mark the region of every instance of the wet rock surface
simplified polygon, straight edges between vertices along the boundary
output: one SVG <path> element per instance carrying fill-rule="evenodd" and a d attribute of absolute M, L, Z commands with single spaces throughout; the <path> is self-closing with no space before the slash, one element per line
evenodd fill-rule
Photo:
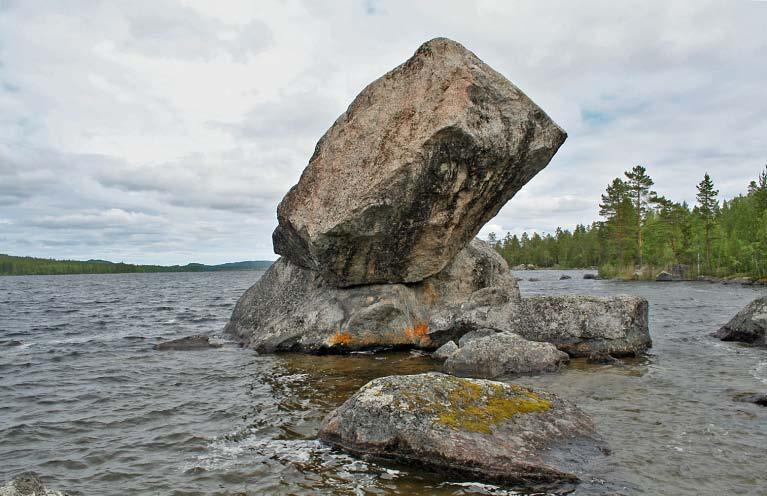
<path fill-rule="evenodd" d="M 763 297 L 755 300 L 745 307 L 732 319 L 713 335 L 724 341 L 735 341 L 742 342 L 762 347 L 767 346 L 767 297 Z"/>
<path fill-rule="evenodd" d="M 752 403 L 760 406 L 767 407 L 767 393 L 742 393 L 735 395 L 734 400 L 740 402 Z"/>
<path fill-rule="evenodd" d="M 604 444 L 600 439 L 590 418 L 574 405 L 554 395 L 507 383 L 453 377 L 436 372 L 416 375 L 382 377 L 366 384 L 346 402 L 326 417 L 320 429 L 319 438 L 325 442 L 356 455 L 368 458 L 414 464 L 467 479 L 525 485 L 546 484 L 550 486 L 578 483 L 578 476 L 573 470 L 574 466 L 603 453 Z"/>
<path fill-rule="evenodd" d="M 328 283 L 342 287 L 364 284 L 418 282 L 441 271 L 518 190 L 547 165 L 565 139 L 567 134 L 519 89 L 460 44 L 442 37 L 423 44 L 410 59 L 366 87 L 318 142 L 315 151 L 299 181 L 278 206 L 278 226 L 273 235 L 275 251 L 297 266 L 319 272 Z"/>
<path fill-rule="evenodd" d="M 552 343 L 573 357 L 586 357 L 595 353 L 617 356 L 632 356 L 643 352 L 652 345 L 648 325 L 648 304 L 646 299 L 634 296 L 595 297 L 589 296 L 551 296 L 523 298 L 523 310 L 516 313 L 520 320 L 513 323 L 510 330 L 529 340 Z"/>
<path fill-rule="evenodd" d="M 554 372 L 569 361 L 569 356 L 549 343 L 529 341 L 513 333 L 507 332 L 502 332 L 475 338 L 464 343 L 453 353 L 447 358 L 443 368 L 445 372 L 456 376 L 493 379 L 523 374 L 531 374 L 545 372 Z"/>
<path fill-rule="evenodd" d="M 316 272 L 301 268 L 284 258 L 279 259 L 238 301 L 227 329 L 245 344 L 265 352 L 282 351 L 333 352 L 390 347 L 411 347 L 433 349 L 472 330 L 485 327 L 507 328 L 522 304 L 518 287 L 504 260 L 485 242 L 475 239 L 439 274 L 417 284 L 387 284 L 340 288 L 327 284 Z"/>

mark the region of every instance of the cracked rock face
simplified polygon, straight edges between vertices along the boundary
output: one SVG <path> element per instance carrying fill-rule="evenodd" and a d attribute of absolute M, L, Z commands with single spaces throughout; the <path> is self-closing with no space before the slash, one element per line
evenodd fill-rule
<path fill-rule="evenodd" d="M 737 341 L 763 347 L 767 346 L 767 296 L 753 301 L 743 309 L 717 332 L 714 335 L 724 341 Z"/>
<path fill-rule="evenodd" d="M 515 484 L 572 484 L 578 481 L 577 471 L 590 459 L 601 455 L 605 446 L 597 434 L 590 418 L 574 405 L 552 394 L 529 389 L 518 385 L 484 380 L 460 378 L 437 373 L 405 376 L 392 376 L 376 379 L 364 386 L 341 406 L 327 416 L 321 425 L 319 437 L 322 441 L 359 456 L 418 465 L 470 479 Z"/>
<path fill-rule="evenodd" d="M 475 239 L 440 273 L 416 284 L 386 284 L 339 288 L 328 284 L 313 271 L 302 268 L 281 257 L 238 301 L 227 329 L 244 343 L 262 352 L 287 351 L 320 352 L 337 352 L 384 347 L 414 347 L 432 349 L 473 329 L 506 325 L 513 320 L 521 302 L 518 286 L 505 261 L 485 242 Z"/>
<path fill-rule="evenodd" d="M 328 284 L 339 287 L 367 284 L 419 282 L 440 272 L 517 191 L 549 163 L 567 135 L 523 92 L 461 45 L 442 37 L 423 44 L 410 59 L 366 87 L 318 142 L 315 150 L 298 183 L 287 194 L 278 207 L 278 225 L 272 237 L 275 251 L 298 267 L 318 272 Z"/>

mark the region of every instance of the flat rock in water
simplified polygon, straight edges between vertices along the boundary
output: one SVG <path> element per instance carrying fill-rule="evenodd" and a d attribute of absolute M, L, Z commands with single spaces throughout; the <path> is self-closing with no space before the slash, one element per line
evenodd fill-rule
<path fill-rule="evenodd" d="M 569 356 L 549 343 L 529 341 L 513 333 L 502 332 L 470 340 L 464 344 L 448 358 L 443 367 L 444 371 L 450 374 L 465 377 L 471 377 L 492 379 L 507 376 L 557 371 L 561 366 L 569 361 Z"/>
<path fill-rule="evenodd" d="M 273 235 L 274 250 L 297 266 L 319 272 L 328 283 L 340 287 L 364 284 L 419 282 L 441 271 L 476 234 L 532 177 L 545 167 L 566 138 L 566 133 L 519 89 L 460 44 L 442 37 L 424 43 L 410 59 L 366 87 L 318 142 L 314 152 L 298 183 L 289 191 L 278 206 L 278 226 Z"/>
<path fill-rule="evenodd" d="M 646 299 L 634 296 L 599 297 L 589 296 L 536 296 L 522 299 L 523 309 L 515 314 L 520 318 L 509 329 L 528 340 L 552 343 L 573 357 L 587 357 L 595 353 L 617 356 L 633 356 L 643 352 L 652 345 L 648 324 L 648 303 Z"/>
<path fill-rule="evenodd" d="M 319 439 L 355 455 L 376 460 L 389 460 L 422 467 L 464 479 L 533 486 L 541 485 L 549 488 L 577 483 L 579 467 L 587 461 L 603 454 L 604 444 L 596 433 L 594 425 L 590 418 L 574 405 L 552 394 L 528 389 L 518 385 L 484 380 L 459 378 L 437 373 L 405 376 L 392 376 L 376 379 L 365 385 L 342 405 L 326 417 L 320 428 Z"/>
<path fill-rule="evenodd" d="M 217 343 L 211 343 L 208 336 L 197 335 L 177 339 L 163 342 L 155 345 L 155 350 L 192 350 L 221 347 L 221 344 Z"/>
<path fill-rule="evenodd" d="M 320 352 L 338 352 L 386 347 L 414 347 L 432 350 L 474 328 L 508 326 L 521 304 L 518 286 L 502 257 L 484 241 L 474 240 L 440 273 L 416 284 L 385 284 L 338 288 L 327 283 L 315 272 L 300 267 L 281 257 L 237 303 L 227 329 L 244 343 L 262 352 L 287 351 Z"/>
<path fill-rule="evenodd" d="M 724 341 L 735 341 L 742 342 L 762 347 L 767 346 L 767 296 L 753 301 L 739 312 L 736 316 L 716 332 L 714 336 L 719 338 Z"/>

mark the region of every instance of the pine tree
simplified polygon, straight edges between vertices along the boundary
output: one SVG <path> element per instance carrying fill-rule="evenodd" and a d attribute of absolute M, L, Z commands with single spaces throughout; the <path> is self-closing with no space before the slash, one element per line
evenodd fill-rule
<path fill-rule="evenodd" d="M 717 196 L 719 192 L 714 189 L 714 184 L 707 172 L 706 172 L 703 179 L 697 186 L 698 192 L 696 196 L 698 202 L 697 207 L 698 212 L 703 222 L 704 232 L 704 238 L 706 250 L 706 265 L 709 272 L 711 271 L 711 250 L 712 236 L 711 234 L 715 224 L 715 218 L 718 207 L 718 203 Z"/>
<path fill-rule="evenodd" d="M 640 268 L 643 263 L 643 234 L 642 230 L 647 211 L 648 206 L 650 199 L 656 195 L 650 188 L 654 183 L 647 173 L 645 168 L 641 165 L 637 165 L 630 171 L 625 172 L 627 189 L 633 205 L 635 214 L 635 224 L 637 244 L 638 260 Z"/>
<path fill-rule="evenodd" d="M 602 202 L 599 204 L 600 209 L 599 214 L 607 219 L 603 225 L 611 243 L 615 247 L 614 254 L 619 264 L 624 264 L 624 256 L 625 240 L 631 215 L 631 202 L 628 192 L 628 186 L 621 178 L 616 178 L 607 186 L 606 193 L 601 195 Z"/>

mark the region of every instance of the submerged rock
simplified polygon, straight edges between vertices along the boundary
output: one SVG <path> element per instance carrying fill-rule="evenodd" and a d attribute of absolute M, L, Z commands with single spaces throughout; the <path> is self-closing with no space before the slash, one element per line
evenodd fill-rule
<path fill-rule="evenodd" d="M 574 405 L 552 394 L 529 389 L 516 385 L 490 381 L 466 379 L 436 373 L 385 377 L 374 380 L 364 386 L 342 405 L 326 417 L 320 428 L 319 439 L 355 455 L 376 460 L 389 460 L 422 467 L 467 479 L 516 484 L 572 484 L 578 481 L 577 471 L 580 464 L 603 453 L 604 444 L 598 436 L 590 418 Z"/>
<path fill-rule="evenodd" d="M 211 348 L 217 348 L 223 346 L 219 343 L 211 342 L 208 336 L 198 335 L 193 335 L 156 344 L 154 347 L 157 350 L 193 350 Z"/>
<path fill-rule="evenodd" d="M 559 279 L 562 280 L 567 280 L 572 279 L 572 276 L 568 275 L 561 275 Z"/>
<path fill-rule="evenodd" d="M 662 272 L 658 273 L 655 279 L 658 282 L 670 282 L 674 280 L 674 276 L 670 273 L 666 271 L 660 271 Z"/>
<path fill-rule="evenodd" d="M 529 341 L 513 333 L 504 332 L 471 339 L 449 356 L 443 367 L 444 371 L 450 374 L 465 377 L 487 378 L 491 379 L 507 376 L 545 372 L 555 372 L 564 364 L 569 361 L 569 356 L 565 353 L 558 350 L 554 344 Z"/>
<path fill-rule="evenodd" d="M 590 280 L 598 280 L 599 278 L 598 274 L 591 273 L 587 273 L 583 275 L 583 279 Z"/>
<path fill-rule="evenodd" d="M 318 142 L 314 152 L 298 183 L 289 191 L 278 207 L 278 226 L 273 235 L 274 250 L 298 266 L 319 272 L 329 284 L 342 287 L 364 284 L 418 282 L 440 272 L 521 187 L 546 166 L 566 138 L 566 133 L 519 89 L 460 44 L 442 37 L 423 44 L 410 59 L 366 87 Z"/>
<path fill-rule="evenodd" d="M 652 345 L 648 325 L 648 303 L 646 299 L 634 296 L 594 297 L 590 296 L 545 296 L 522 299 L 524 309 L 516 313 L 519 318 L 510 329 L 526 339 L 551 343 L 574 357 L 587 357 L 594 353 L 604 353 L 616 356 L 635 355 L 644 351 Z"/>
<path fill-rule="evenodd" d="M 33 472 L 25 472 L 17 476 L 12 480 L 0 487 L 0 496 L 68 496 L 72 493 L 67 493 L 48 489 L 38 475 Z"/>
<path fill-rule="evenodd" d="M 433 349 L 471 330 L 486 327 L 502 329 L 508 328 L 521 304 L 518 287 L 503 258 L 485 242 L 474 239 L 442 272 L 419 283 L 370 285 L 347 288 L 337 288 L 327 283 L 315 272 L 298 266 L 282 257 L 238 301 L 227 329 L 244 343 L 263 352 L 284 351 L 333 352 L 397 346 Z"/>
<path fill-rule="evenodd" d="M 714 336 L 719 338 L 724 341 L 737 341 L 759 346 L 767 346 L 767 296 L 753 301 L 744 308 L 731 320 L 716 332 Z"/>
<path fill-rule="evenodd" d="M 760 406 L 767 407 L 767 393 L 742 393 L 735 395 L 734 400 L 738 402 L 743 402 L 752 403 Z"/>

